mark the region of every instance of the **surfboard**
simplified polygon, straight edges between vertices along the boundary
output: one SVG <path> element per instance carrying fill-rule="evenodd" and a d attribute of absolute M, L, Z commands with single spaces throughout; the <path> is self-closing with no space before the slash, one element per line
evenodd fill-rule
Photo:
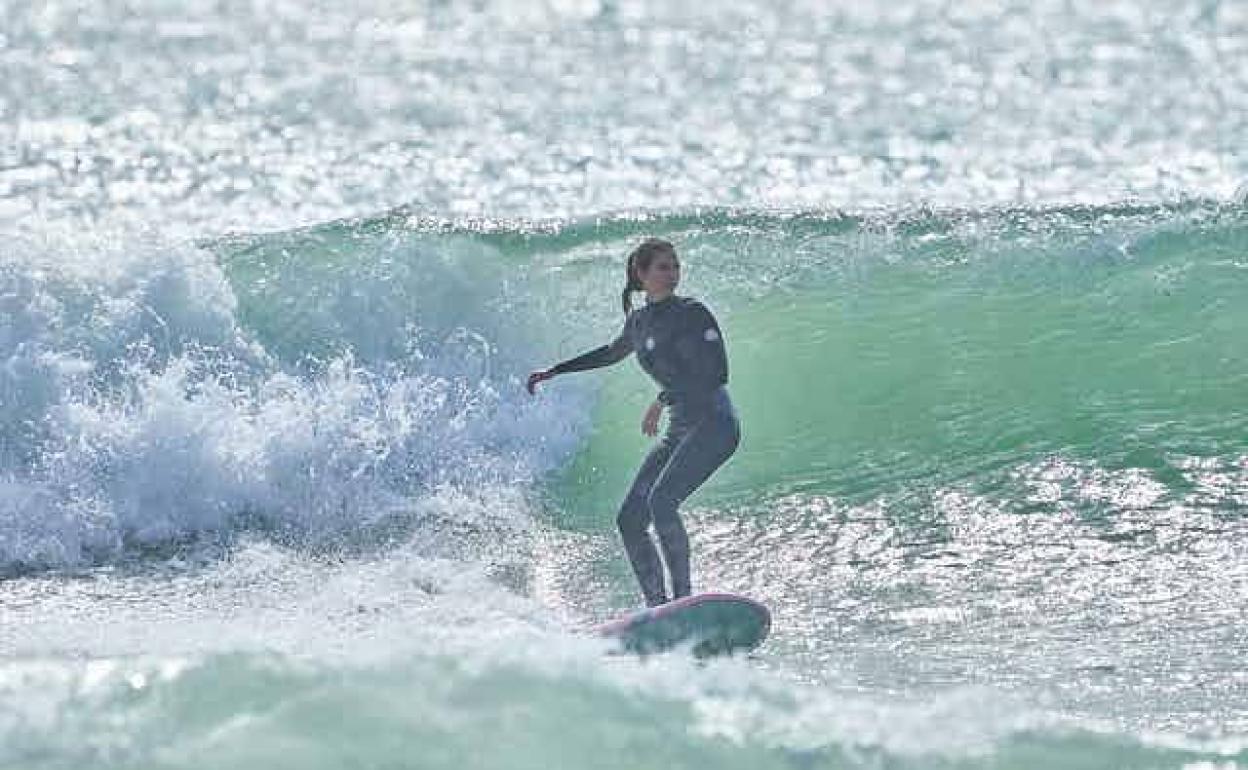
<path fill-rule="evenodd" d="M 703 593 L 675 600 L 659 606 L 640 610 L 595 627 L 594 634 L 619 640 L 621 650 L 643 655 L 661 652 L 687 645 L 695 656 L 700 658 L 752 650 L 764 641 L 769 632 L 771 623 L 770 613 L 764 605 L 747 597 L 726 593 Z"/>

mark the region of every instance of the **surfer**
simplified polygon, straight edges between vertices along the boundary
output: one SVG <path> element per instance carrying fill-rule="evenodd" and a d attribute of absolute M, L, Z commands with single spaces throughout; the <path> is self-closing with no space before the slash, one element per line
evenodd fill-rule
<path fill-rule="evenodd" d="M 698 300 L 675 295 L 681 269 L 674 246 L 665 240 L 652 238 L 644 241 L 628 257 L 622 300 L 626 322 L 615 340 L 544 370 L 530 373 L 526 387 L 532 395 L 536 384 L 560 374 L 588 370 L 615 364 L 634 351 L 642 367 L 662 388 L 643 416 L 642 432 L 654 437 L 664 407 L 669 410 L 668 428 L 659 443 L 647 454 L 618 512 L 617 523 L 628 556 L 648 607 L 669 601 L 659 556 L 648 530 L 652 521 L 670 574 L 671 599 L 690 595 L 689 540 L 677 509 L 681 502 L 733 454 L 741 439 L 738 418 L 727 391 L 728 368 L 722 333 L 712 313 Z M 644 290 L 647 304 L 633 311 L 632 293 Z"/>

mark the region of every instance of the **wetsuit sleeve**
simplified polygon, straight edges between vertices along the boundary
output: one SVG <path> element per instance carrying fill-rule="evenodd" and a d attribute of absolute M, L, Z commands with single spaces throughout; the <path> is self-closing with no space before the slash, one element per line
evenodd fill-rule
<path fill-rule="evenodd" d="M 685 376 L 682 380 L 679 390 L 687 390 L 693 393 L 704 393 L 728 382 L 728 364 L 721 331 L 713 315 L 701 302 L 693 302 L 689 307 L 675 339 L 675 347 L 682 361 Z M 660 393 L 660 400 L 669 403 L 674 396 L 669 388 Z"/>
<path fill-rule="evenodd" d="M 614 341 L 562 362 L 552 367 L 550 371 L 555 374 L 562 374 L 593 369 L 611 365 L 618 362 L 627 356 L 633 350 L 628 331 L 628 321 Z"/>

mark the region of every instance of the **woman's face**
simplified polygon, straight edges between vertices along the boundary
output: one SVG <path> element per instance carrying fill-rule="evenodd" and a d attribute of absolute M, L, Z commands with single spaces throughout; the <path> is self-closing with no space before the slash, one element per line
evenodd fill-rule
<path fill-rule="evenodd" d="M 640 277 L 643 287 L 647 294 L 657 296 L 663 296 L 673 292 L 679 282 L 680 272 L 679 262 L 670 254 L 660 254 L 654 258 L 648 269 L 641 272 Z"/>

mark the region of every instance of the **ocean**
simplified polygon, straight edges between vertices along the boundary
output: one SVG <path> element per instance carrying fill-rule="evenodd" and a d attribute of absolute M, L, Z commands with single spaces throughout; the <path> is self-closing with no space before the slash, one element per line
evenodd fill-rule
<path fill-rule="evenodd" d="M 1248 768 L 1248 95 L 1248 5 L 1224 2 L 709 2 L 692 6 L 640 1 L 319 2 L 0 1 L 0 559 L 0 768 L 872 768 Z M 773 635 L 752 655 L 700 661 L 681 655 L 618 657 L 587 629 L 640 604 L 614 525 L 620 499 L 650 444 L 639 423 L 657 388 L 633 361 L 524 388 L 527 374 L 611 340 L 620 328 L 625 255 L 650 235 L 672 240 L 682 260 L 681 294 L 702 299 L 722 326 L 743 440 L 735 456 L 681 507 L 692 541 L 694 589 L 746 593 L 772 608 Z"/>

